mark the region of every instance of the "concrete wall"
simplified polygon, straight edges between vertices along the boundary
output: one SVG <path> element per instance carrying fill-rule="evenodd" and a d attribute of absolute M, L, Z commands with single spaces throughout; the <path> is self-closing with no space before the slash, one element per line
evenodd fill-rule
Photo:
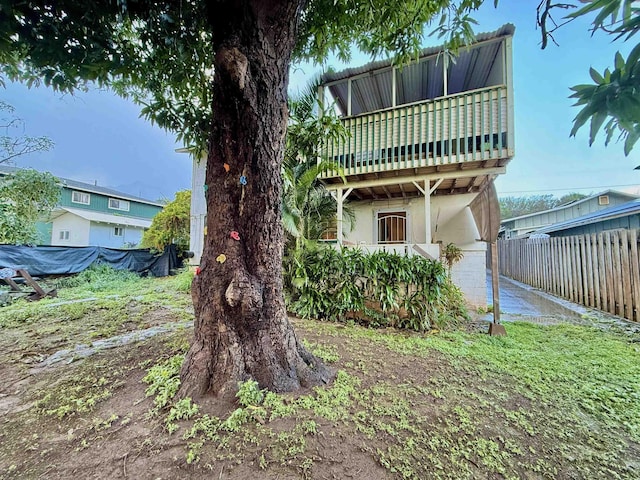
<path fill-rule="evenodd" d="M 90 226 L 90 221 L 69 213 L 65 213 L 52 221 L 52 230 L 51 245 L 58 246 L 85 246 L 89 245 Z M 69 239 L 60 239 L 60 231 L 69 231 Z"/>

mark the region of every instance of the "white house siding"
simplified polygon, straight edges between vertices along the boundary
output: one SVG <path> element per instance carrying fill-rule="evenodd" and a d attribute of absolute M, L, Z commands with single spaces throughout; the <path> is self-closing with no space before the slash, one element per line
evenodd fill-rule
<path fill-rule="evenodd" d="M 190 251 L 194 252 L 194 257 L 189 260 L 192 265 L 199 265 L 203 249 L 206 215 L 207 210 L 204 189 L 206 170 L 206 159 L 193 160 L 192 179 L 192 188 L 190 218 Z"/>
<path fill-rule="evenodd" d="M 431 197 L 431 230 L 432 242 L 445 246 L 449 243 L 454 243 L 463 250 L 464 257 L 452 270 L 452 280 L 462 289 L 468 303 L 473 306 L 487 306 L 486 289 L 486 266 L 485 262 L 486 244 L 477 240 L 479 234 L 468 205 L 478 194 L 473 194 L 437 196 Z M 356 215 L 356 224 L 354 230 L 349 232 L 345 227 L 345 244 L 366 246 L 376 244 L 376 220 L 378 211 L 407 211 L 407 244 L 424 244 L 426 236 L 424 210 L 424 198 L 418 197 L 406 200 L 401 199 L 355 202 L 349 203 Z M 410 253 L 415 253 L 410 249 L 406 249 Z"/>
<path fill-rule="evenodd" d="M 112 248 L 122 248 L 126 245 L 137 245 L 141 240 L 145 229 L 129 226 L 110 224 L 100 224 L 95 222 L 91 222 L 88 246 L 98 246 Z M 123 232 L 123 236 L 115 236 L 115 228 L 121 228 Z"/>
<path fill-rule="evenodd" d="M 52 232 L 51 245 L 58 246 L 84 246 L 89 245 L 90 227 L 90 221 L 68 213 L 66 213 L 53 220 L 52 225 Z M 60 232 L 69 231 L 69 239 L 60 239 Z"/>

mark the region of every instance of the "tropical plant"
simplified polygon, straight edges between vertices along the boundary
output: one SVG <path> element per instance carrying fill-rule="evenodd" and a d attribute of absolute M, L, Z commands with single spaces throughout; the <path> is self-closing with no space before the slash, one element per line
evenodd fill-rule
<path fill-rule="evenodd" d="M 154 216 L 150 228 L 144 232 L 141 242 L 142 248 L 151 248 L 162 252 L 166 246 L 173 243 L 177 246 L 179 252 L 182 253 L 189 249 L 190 215 L 191 191 L 185 190 L 176 193 L 174 200 L 166 204 L 163 209 Z"/>
<path fill-rule="evenodd" d="M 37 243 L 39 239 L 35 223 L 40 219 L 47 218 L 58 202 L 61 190 L 58 180 L 48 172 L 39 172 L 32 169 L 20 169 L 12 173 L 0 178 L 0 244 L 28 244 Z"/>
<path fill-rule="evenodd" d="M 637 44 L 625 60 L 620 52 L 616 52 L 613 68 L 606 68 L 602 74 L 591 67 L 589 71 L 593 84 L 582 84 L 571 87 L 574 93 L 569 97 L 576 99 L 575 106 L 583 106 L 574 120 L 571 136 L 575 136 L 579 129 L 590 120 L 589 145 L 593 144 L 599 131 L 604 126 L 606 146 L 616 135 L 618 140 L 624 140 L 624 154 L 628 155 L 640 136 L 640 44 Z M 542 49 L 546 46 L 549 39 L 553 41 L 553 32 L 558 26 L 552 17 L 553 9 L 565 10 L 573 8 L 577 9 L 564 17 L 569 21 L 587 15 L 595 15 L 592 25 L 592 32 L 599 30 L 613 35 L 615 40 L 622 38 L 628 40 L 640 31 L 640 8 L 635 0 L 580 0 L 581 8 L 575 2 L 555 3 L 550 0 L 543 0 L 538 7 L 538 23 L 542 32 Z"/>
<path fill-rule="evenodd" d="M 305 318 L 314 318 L 335 321 L 355 320 L 373 326 L 391 326 L 419 331 L 425 331 L 437 326 L 441 327 L 466 317 L 463 295 L 451 282 L 442 264 L 419 256 L 408 257 L 382 251 L 368 254 L 359 249 L 346 249 L 340 250 L 320 245 L 313 248 L 306 248 L 287 272 L 286 282 L 290 309 L 295 313 Z"/>
<path fill-rule="evenodd" d="M 462 249 L 453 243 L 448 243 L 443 249 L 441 254 L 443 261 L 447 268 L 449 276 L 451 276 L 451 271 L 453 266 L 461 260 L 464 256 Z"/>
<path fill-rule="evenodd" d="M 321 146 L 322 141 L 343 139 L 348 134 L 332 109 L 318 104 L 317 93 L 321 78 L 317 77 L 308 83 L 303 91 L 289 99 L 290 122 L 288 126 L 285 153 L 282 170 L 283 176 L 283 201 L 282 218 L 284 227 L 296 249 L 301 249 L 307 240 L 318 240 L 335 225 L 337 205 L 335 198 L 328 192 L 318 178 L 320 174 L 330 171 L 341 171 L 341 166 L 322 157 Z M 345 219 L 353 226 L 354 218 L 352 211 L 347 206 L 345 210 Z"/>

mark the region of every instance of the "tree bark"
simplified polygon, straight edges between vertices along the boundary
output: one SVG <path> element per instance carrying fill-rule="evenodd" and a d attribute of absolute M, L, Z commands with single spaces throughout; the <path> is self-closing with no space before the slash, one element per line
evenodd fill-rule
<path fill-rule="evenodd" d="M 303 387 L 329 382 L 332 372 L 306 351 L 297 338 L 287 318 L 283 295 L 282 266 L 284 235 L 281 219 L 281 168 L 288 115 L 287 92 L 290 61 L 303 1 L 271 0 L 225 1 L 211 3 L 209 18 L 214 34 L 213 46 L 215 54 L 213 96 L 214 122 L 212 126 L 206 173 L 207 197 L 207 231 L 200 273 L 194 280 L 192 290 L 195 313 L 194 338 L 182 368 L 180 395 L 197 399 L 209 393 L 224 395 L 235 393 L 238 381 L 254 378 L 262 387 L 278 392 L 293 391 Z"/>

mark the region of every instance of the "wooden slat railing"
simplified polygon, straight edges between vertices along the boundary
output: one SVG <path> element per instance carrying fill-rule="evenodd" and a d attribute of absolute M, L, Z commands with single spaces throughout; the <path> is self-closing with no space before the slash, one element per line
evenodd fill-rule
<path fill-rule="evenodd" d="M 441 98 L 368 113 L 342 119 L 343 124 L 350 133 L 349 137 L 342 141 L 330 142 L 323 147 L 323 156 L 343 167 L 345 176 L 367 173 L 491 159 L 506 158 L 513 149 L 513 145 L 508 145 L 509 109 L 507 105 L 507 87 L 502 85 L 462 93 Z M 337 172 L 326 172 L 321 178 L 337 176 Z"/>

